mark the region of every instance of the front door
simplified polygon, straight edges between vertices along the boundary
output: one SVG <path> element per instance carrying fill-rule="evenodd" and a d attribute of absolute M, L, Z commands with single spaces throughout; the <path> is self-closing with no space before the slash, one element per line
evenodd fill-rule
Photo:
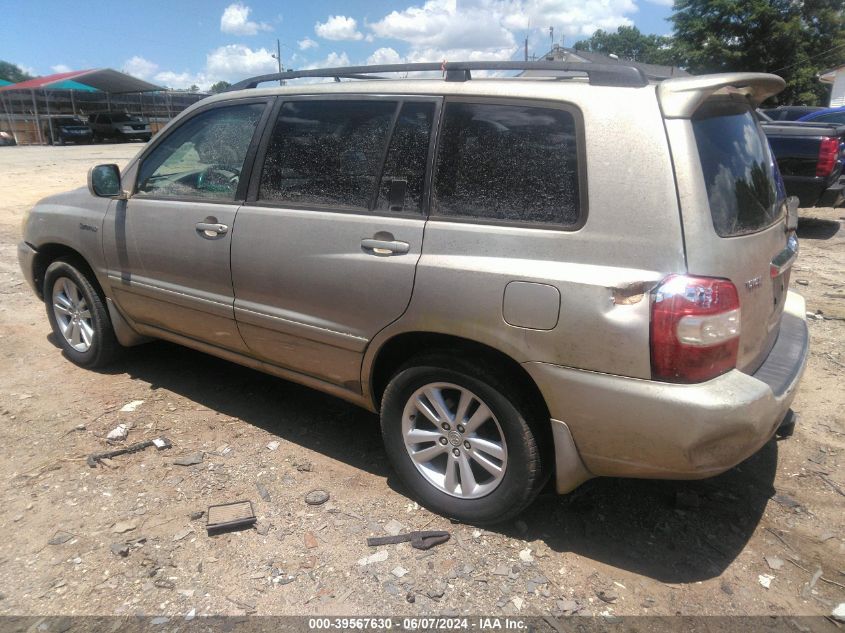
<path fill-rule="evenodd" d="M 416 263 L 420 257 L 425 219 L 428 161 L 439 99 L 385 97 L 373 98 L 347 96 L 342 98 L 301 98 L 283 102 L 271 134 L 265 139 L 266 151 L 262 169 L 256 167 L 247 202 L 239 211 L 232 247 L 232 265 L 236 317 L 242 337 L 252 352 L 268 362 L 360 392 L 361 355 L 372 336 L 403 314 L 411 298 Z"/>
<path fill-rule="evenodd" d="M 114 298 L 120 309 L 139 324 L 185 336 L 221 347 L 244 351 L 244 346 L 234 322 L 230 262 L 230 247 L 240 191 L 245 191 L 245 183 L 241 186 L 241 175 L 249 148 L 266 104 L 254 102 L 240 105 L 222 105 L 197 113 L 171 132 L 140 163 L 135 189 L 128 201 L 112 204 L 106 223 L 106 255 L 109 278 Z"/>

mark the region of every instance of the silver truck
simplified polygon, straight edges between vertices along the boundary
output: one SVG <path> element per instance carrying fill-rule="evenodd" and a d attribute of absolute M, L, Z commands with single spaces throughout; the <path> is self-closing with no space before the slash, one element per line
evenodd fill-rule
<path fill-rule="evenodd" d="M 18 258 L 69 361 L 88 367 L 106 365 L 120 349 L 155 338 L 177 343 L 315 388 L 380 414 L 386 453 L 409 490 L 430 509 L 464 521 L 483 523 L 509 519 L 526 507 L 549 480 L 564 494 L 591 477 L 705 478 L 737 465 L 790 424 L 790 408 L 807 359 L 808 339 L 803 298 L 788 290 L 790 268 L 798 252 L 796 207 L 788 199 L 753 108 L 785 85 L 773 74 L 737 73 L 653 81 L 633 67 L 545 62 L 472 62 L 310 70 L 255 77 L 194 105 L 172 121 L 121 173 L 115 165 L 94 166 L 86 187 L 40 201 L 26 219 Z M 304 77 L 337 77 L 336 82 L 259 88 L 260 83 Z M 472 78 L 476 70 L 531 70 L 529 77 Z M 434 71 L 434 78 L 383 79 L 390 72 Z"/>

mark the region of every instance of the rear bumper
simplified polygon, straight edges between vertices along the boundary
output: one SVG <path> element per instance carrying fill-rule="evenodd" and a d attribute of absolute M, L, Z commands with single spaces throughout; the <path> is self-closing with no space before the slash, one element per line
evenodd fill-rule
<path fill-rule="evenodd" d="M 788 296 L 777 341 L 766 360 L 753 376 L 734 370 L 704 383 L 689 385 L 671 384 L 578 370 L 539 362 L 525 363 L 524 367 L 537 383 L 547 402 L 552 418 L 566 424 L 585 468 L 594 476 L 614 476 L 691 479 L 708 477 L 729 469 L 753 454 L 769 440 L 790 407 L 806 363 L 808 352 L 808 334 L 804 313 L 804 299 L 791 291 Z M 570 474 L 558 472 L 558 491 L 571 489 Z"/>
<path fill-rule="evenodd" d="M 837 183 L 830 187 L 821 194 L 816 206 L 823 207 L 834 207 L 841 206 L 845 200 L 845 175 L 839 179 Z"/>
<path fill-rule="evenodd" d="M 841 205 L 845 199 L 845 177 L 841 177 L 830 186 L 827 179 L 816 177 L 784 177 L 787 194 L 797 196 L 801 207 L 831 207 Z"/>

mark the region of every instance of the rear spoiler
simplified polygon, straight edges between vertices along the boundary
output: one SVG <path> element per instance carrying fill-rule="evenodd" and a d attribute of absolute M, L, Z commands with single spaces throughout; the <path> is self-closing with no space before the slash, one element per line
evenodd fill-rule
<path fill-rule="evenodd" d="M 781 91 L 787 85 L 781 77 L 766 73 L 724 73 L 720 74 L 673 78 L 662 81 L 657 87 L 658 97 L 665 118 L 689 118 L 705 100 L 715 95 L 739 94 L 747 97 L 754 107 L 769 97 Z"/>

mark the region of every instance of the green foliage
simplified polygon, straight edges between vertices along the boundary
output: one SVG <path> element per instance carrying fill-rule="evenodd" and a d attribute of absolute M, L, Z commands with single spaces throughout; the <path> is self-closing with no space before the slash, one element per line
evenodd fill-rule
<path fill-rule="evenodd" d="M 6 61 L 0 60 L 0 78 L 10 82 L 15 83 L 32 79 L 32 76 L 24 71 L 16 65 Z"/>
<path fill-rule="evenodd" d="M 791 0 L 676 0 L 671 20 L 674 25 L 674 52 L 681 65 L 693 73 L 744 71 L 770 72 L 780 75 L 787 83 L 786 89 L 772 100 L 777 103 L 814 105 L 826 104 L 829 88 L 818 81 L 816 74 L 845 62 L 845 6 L 841 0 L 805 0 L 798 2 Z"/>
<path fill-rule="evenodd" d="M 232 86 L 229 82 L 221 80 L 211 85 L 210 90 L 211 93 L 216 94 L 223 92 Z"/>
<path fill-rule="evenodd" d="M 606 55 L 614 54 L 623 59 L 645 63 L 667 65 L 675 65 L 673 54 L 671 37 L 650 34 L 645 36 L 636 27 L 620 26 L 615 33 L 598 30 L 588 39 L 576 42 L 574 46 L 576 50 L 599 53 Z"/>

